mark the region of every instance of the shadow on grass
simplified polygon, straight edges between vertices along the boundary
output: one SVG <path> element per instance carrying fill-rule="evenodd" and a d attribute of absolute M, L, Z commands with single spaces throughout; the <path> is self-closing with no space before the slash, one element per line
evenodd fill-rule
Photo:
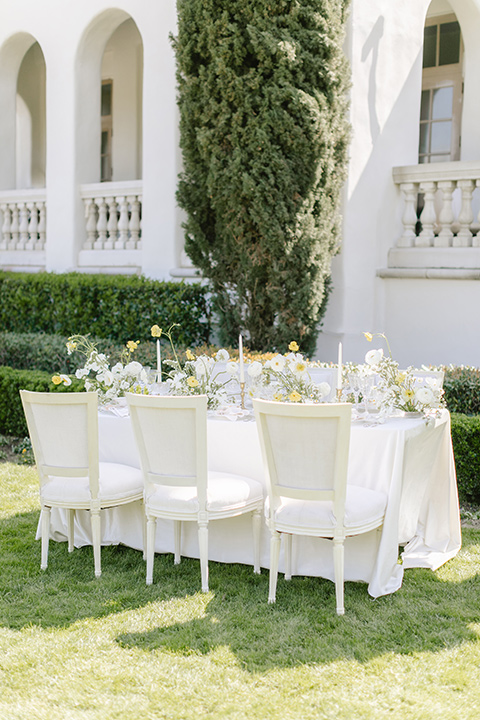
<path fill-rule="evenodd" d="M 288 583 L 279 575 L 276 605 L 267 605 L 268 570 L 256 577 L 249 566 L 210 563 L 210 590 L 204 616 L 183 623 L 165 619 L 165 625 L 117 636 L 120 647 L 148 652 L 208 655 L 221 648 L 228 648 L 245 670 L 252 673 L 344 659 L 364 662 L 387 653 L 435 652 L 479 638 L 471 624 L 480 622 L 480 578 L 475 563 L 480 555 L 480 531 L 465 533 L 462 555 L 450 562 L 456 568 L 455 581 L 427 570 L 407 570 L 402 588 L 394 594 L 374 600 L 368 596 L 366 584 L 345 583 L 346 616 L 336 616 L 334 584 L 324 579 L 295 577 Z M 40 571 L 40 543 L 34 540 L 39 513 L 35 512 L 8 518 L 0 523 L 1 560 L 0 565 L 0 624 L 13 630 L 33 625 L 51 629 L 68 626 L 83 619 L 103 617 L 152 604 L 160 606 L 171 599 L 184 597 L 187 604 L 200 590 L 199 560 L 185 559 L 176 567 L 171 555 L 156 555 L 155 560 L 155 585 L 145 586 L 145 566 L 140 552 L 121 546 L 102 547 L 102 578 L 94 579 L 92 548 L 85 547 L 68 554 L 65 543 L 50 542 L 49 569 Z"/>

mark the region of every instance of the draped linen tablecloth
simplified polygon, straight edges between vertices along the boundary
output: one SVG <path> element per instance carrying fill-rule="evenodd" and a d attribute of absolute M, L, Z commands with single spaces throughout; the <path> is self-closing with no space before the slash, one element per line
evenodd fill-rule
<path fill-rule="evenodd" d="M 376 597 L 394 592 L 402 585 L 404 568 L 419 567 L 435 569 L 457 554 L 461 546 L 459 507 L 448 412 L 444 410 L 439 418 L 393 418 L 381 425 L 368 428 L 357 422 L 352 423 L 349 458 L 348 483 L 383 491 L 389 496 L 383 528 L 354 538 L 347 538 L 345 545 L 345 580 L 366 582 L 371 596 Z M 260 446 L 255 422 L 212 417 L 208 420 L 208 469 L 226 471 L 250 476 L 265 484 Z M 253 564 L 253 542 L 249 515 L 231 519 L 214 521 L 209 524 L 209 558 L 213 561 Z M 139 467 L 139 459 L 134 440 L 130 418 L 99 412 L 100 459 Z M 135 504 L 102 511 L 102 544 L 123 544 L 142 550 L 142 508 Z M 333 580 L 333 558 L 331 541 L 319 538 L 293 537 L 292 572 L 297 575 L 320 576 Z M 193 522 L 184 522 L 182 532 L 182 555 L 198 558 L 197 525 Z M 170 521 L 157 520 L 156 552 L 173 552 L 173 529 Z M 89 515 L 85 510 L 75 513 L 75 545 L 91 544 Z M 52 509 L 51 539 L 66 541 L 66 524 L 64 511 Z M 263 525 L 261 542 L 261 566 L 269 568 L 269 530 Z M 283 557 L 281 553 L 279 570 L 283 571 Z M 399 562 L 399 545 L 403 547 Z"/>

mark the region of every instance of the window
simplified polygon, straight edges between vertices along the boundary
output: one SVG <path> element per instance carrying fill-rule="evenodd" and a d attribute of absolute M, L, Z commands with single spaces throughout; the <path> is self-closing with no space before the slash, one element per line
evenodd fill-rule
<path fill-rule="evenodd" d="M 113 132 L 112 109 L 112 98 L 113 84 L 112 80 L 103 80 L 101 87 L 101 178 L 101 182 L 107 182 L 112 181 L 113 168 L 112 165 L 112 136 Z"/>
<path fill-rule="evenodd" d="M 460 133 L 463 85 L 462 70 L 462 45 L 460 27 L 454 16 L 443 16 L 428 19 L 424 32 L 422 92 L 421 103 L 419 153 L 419 163 L 425 163 L 458 160 L 460 156 Z"/>

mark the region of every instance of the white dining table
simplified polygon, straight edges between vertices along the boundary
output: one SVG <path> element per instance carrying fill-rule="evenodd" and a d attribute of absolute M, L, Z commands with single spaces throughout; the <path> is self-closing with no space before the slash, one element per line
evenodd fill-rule
<path fill-rule="evenodd" d="M 352 421 L 349 457 L 348 483 L 380 490 L 387 494 L 388 501 L 383 529 L 345 540 L 345 581 L 364 581 L 372 598 L 395 592 L 400 588 L 405 568 L 421 567 L 435 570 L 457 554 L 461 546 L 460 516 L 448 411 L 444 410 L 436 417 L 397 417 L 373 427 Z M 262 459 L 256 424 L 253 418 L 232 420 L 212 414 L 208 420 L 208 464 L 210 470 L 221 470 L 250 476 L 265 485 Z M 211 561 L 252 564 L 253 550 L 251 523 L 248 515 L 209 523 L 209 557 Z M 99 414 L 100 460 L 122 463 L 139 468 L 139 458 L 129 417 L 102 410 Z M 140 550 L 143 546 L 142 523 L 142 508 L 138 503 L 102 511 L 102 545 L 123 544 Z M 293 537 L 292 574 L 323 577 L 333 580 L 333 559 L 331 542 L 322 538 Z M 173 530 L 170 521 L 158 520 L 155 551 L 159 553 L 173 553 Z M 196 523 L 182 523 L 182 556 L 199 557 Z M 86 511 L 77 511 L 75 518 L 75 546 L 91 544 L 89 515 Z M 51 539 L 66 540 L 65 512 L 53 509 L 51 521 Z M 263 525 L 261 541 L 261 567 L 269 568 L 269 530 Z M 283 557 L 281 553 L 280 572 L 283 568 Z"/>

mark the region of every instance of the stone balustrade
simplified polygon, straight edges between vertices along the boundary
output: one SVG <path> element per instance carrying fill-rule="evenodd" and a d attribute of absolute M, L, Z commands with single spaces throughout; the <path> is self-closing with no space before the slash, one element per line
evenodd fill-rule
<path fill-rule="evenodd" d="M 44 188 L 36 190 L 26 190 L 0 191 L 0 226 L 1 230 L 0 241 L 0 250 L 7 251 L 44 251 L 46 242 L 46 193 Z"/>
<path fill-rule="evenodd" d="M 480 247 L 480 212 L 477 188 L 480 188 L 480 162 L 449 162 L 425 164 L 415 166 L 397 167 L 393 169 L 393 179 L 403 195 L 403 213 L 402 217 L 403 233 L 396 243 L 396 248 L 457 248 Z"/>
<path fill-rule="evenodd" d="M 85 209 L 86 231 L 86 238 L 83 244 L 83 250 L 89 251 L 102 250 L 141 250 L 142 180 L 136 181 L 101 183 L 82 185 L 80 191 Z"/>

